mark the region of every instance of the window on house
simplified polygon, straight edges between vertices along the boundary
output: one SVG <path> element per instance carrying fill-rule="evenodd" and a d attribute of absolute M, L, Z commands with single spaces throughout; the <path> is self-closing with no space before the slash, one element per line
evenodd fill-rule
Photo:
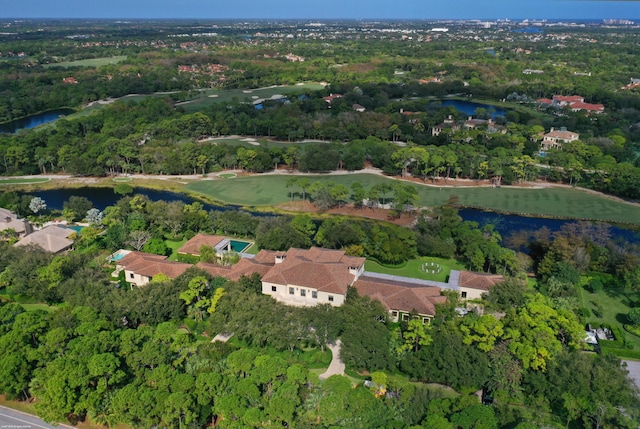
<path fill-rule="evenodd" d="M 428 324 L 430 323 L 430 319 L 426 317 L 424 317 L 423 320 L 423 324 Z"/>
<path fill-rule="evenodd" d="M 317 299 L 318 295 L 317 296 L 317 291 L 312 291 L 312 298 Z"/>
<path fill-rule="evenodd" d="M 130 273 L 130 278 L 133 279 L 134 277 L 134 273 Z"/>
<path fill-rule="evenodd" d="M 466 298 L 467 296 L 467 292 L 461 292 L 461 296 L 462 298 Z"/>
<path fill-rule="evenodd" d="M 305 297 L 306 297 L 306 291 L 305 289 L 301 289 L 300 292 L 300 296 Z"/>
<path fill-rule="evenodd" d="M 277 287 L 275 286 L 271 286 L 271 290 L 272 292 L 276 292 L 277 291 Z"/>
<path fill-rule="evenodd" d="M 294 295 L 294 288 L 292 287 L 289 288 L 289 293 L 290 295 Z"/>
<path fill-rule="evenodd" d="M 410 316 L 408 315 L 410 314 L 406 314 L 406 313 L 402 315 L 402 320 L 405 321 L 409 321 Z"/>
<path fill-rule="evenodd" d="M 398 311 L 393 311 L 391 312 L 391 316 L 393 319 L 397 319 L 398 317 Z"/>
<path fill-rule="evenodd" d="M 332 302 L 334 301 L 334 297 L 331 295 L 328 296 L 328 301 Z"/>

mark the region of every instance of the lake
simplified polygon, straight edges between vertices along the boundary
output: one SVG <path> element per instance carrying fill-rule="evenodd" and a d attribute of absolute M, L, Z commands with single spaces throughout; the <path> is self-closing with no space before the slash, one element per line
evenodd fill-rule
<path fill-rule="evenodd" d="M 482 226 L 488 224 L 493 224 L 504 239 L 513 233 L 521 231 L 533 231 L 546 227 L 552 232 L 560 230 L 565 224 L 578 222 L 574 220 L 530 217 L 491 212 L 475 209 L 461 209 L 459 213 L 463 220 L 477 222 Z M 31 195 L 38 196 L 44 199 L 49 209 L 62 210 L 64 202 L 74 195 L 85 197 L 92 201 L 95 207 L 101 210 L 108 206 L 114 205 L 122 197 L 113 192 L 113 188 L 64 188 L 59 189 L 30 192 Z M 154 201 L 162 200 L 169 201 L 181 201 L 188 204 L 198 200 L 185 194 L 145 188 L 135 188 L 135 193 L 144 195 Z M 612 238 L 620 238 L 633 243 L 640 243 L 640 234 L 632 230 L 609 224 Z M 238 206 L 228 205 L 218 206 L 201 202 L 206 210 L 243 210 Z M 272 213 L 245 211 L 256 216 L 272 216 Z"/>
<path fill-rule="evenodd" d="M 54 121 L 63 116 L 66 116 L 75 113 L 75 110 L 67 108 L 65 109 L 56 109 L 14 120 L 10 122 L 0 124 L 0 133 L 15 133 L 22 129 L 30 129 L 43 124 Z"/>
<path fill-rule="evenodd" d="M 451 106 L 452 107 L 468 116 L 474 116 L 475 112 L 478 108 L 483 108 L 490 114 L 492 119 L 494 119 L 499 116 L 505 116 L 506 110 L 493 105 L 462 100 L 443 100 L 439 102 L 433 103 L 428 107 L 436 106 L 436 104 L 445 107 Z"/>

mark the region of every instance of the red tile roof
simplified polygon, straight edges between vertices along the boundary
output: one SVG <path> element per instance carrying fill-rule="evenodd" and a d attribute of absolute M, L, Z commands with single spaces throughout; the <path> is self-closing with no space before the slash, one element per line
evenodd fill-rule
<path fill-rule="evenodd" d="M 192 265 L 184 263 L 169 261 L 166 260 L 166 256 L 157 255 L 135 251 L 128 254 L 116 263 L 118 266 L 134 273 L 148 277 L 152 277 L 158 274 L 163 274 L 170 278 L 176 278 L 187 270 Z"/>
<path fill-rule="evenodd" d="M 249 276 L 255 273 L 259 274 L 262 278 L 272 267 L 273 265 L 265 264 L 255 261 L 255 259 L 243 258 L 239 262 L 232 266 L 224 266 L 215 264 L 200 262 L 195 265 L 213 276 L 221 276 L 233 281 L 237 281 L 243 276 Z"/>
<path fill-rule="evenodd" d="M 360 295 L 369 297 L 378 300 L 384 305 L 387 310 L 394 310 L 404 312 L 410 312 L 414 311 L 423 315 L 434 316 L 436 311 L 436 305 L 446 302 L 446 297 L 441 295 L 441 289 L 437 287 L 417 285 L 408 283 L 403 283 L 371 278 L 361 278 L 355 282 L 354 286 Z"/>
<path fill-rule="evenodd" d="M 263 282 L 285 285 L 294 285 L 312 288 L 329 293 L 346 294 L 348 286 L 352 285 L 357 275 L 350 273 L 350 268 L 360 269 L 364 264 L 365 258 L 346 256 L 344 251 L 325 249 L 314 247 L 308 250 L 294 248 L 290 249 L 285 253 L 281 253 L 275 256 L 284 258 L 281 263 L 275 264 L 263 278 Z"/>
<path fill-rule="evenodd" d="M 461 270 L 458 284 L 461 287 L 481 290 L 488 291 L 492 287 L 498 283 L 502 282 L 505 278 L 501 275 L 489 274 L 474 273 L 469 271 Z"/>
<path fill-rule="evenodd" d="M 197 234 L 185 243 L 178 249 L 178 253 L 180 253 L 198 256 L 200 255 L 200 249 L 203 245 L 211 247 L 214 247 L 220 243 L 225 237 L 214 235 L 201 234 Z"/>

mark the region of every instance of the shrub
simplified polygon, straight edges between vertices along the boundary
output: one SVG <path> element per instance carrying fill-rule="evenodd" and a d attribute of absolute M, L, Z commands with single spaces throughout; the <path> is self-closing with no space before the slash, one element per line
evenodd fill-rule
<path fill-rule="evenodd" d="M 634 325 L 640 325 L 640 307 L 635 307 L 631 309 L 627 315 L 628 318 L 630 322 Z"/>

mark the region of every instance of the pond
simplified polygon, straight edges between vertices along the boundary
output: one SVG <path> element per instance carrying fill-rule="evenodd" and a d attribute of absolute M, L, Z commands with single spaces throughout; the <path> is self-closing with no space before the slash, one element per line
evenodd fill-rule
<path fill-rule="evenodd" d="M 30 129 L 42 124 L 54 121 L 62 117 L 75 113 L 75 110 L 68 108 L 64 109 L 60 109 L 52 110 L 18 119 L 10 122 L 0 124 L 0 133 L 15 133 L 22 129 Z"/>
<path fill-rule="evenodd" d="M 469 116 L 474 116 L 477 109 L 481 108 L 486 110 L 489 115 L 490 113 L 492 120 L 499 116 L 505 116 L 506 110 L 493 105 L 462 100 L 443 100 L 441 101 L 432 103 L 427 107 L 439 106 L 446 107 L 450 106 L 463 113 Z"/>

